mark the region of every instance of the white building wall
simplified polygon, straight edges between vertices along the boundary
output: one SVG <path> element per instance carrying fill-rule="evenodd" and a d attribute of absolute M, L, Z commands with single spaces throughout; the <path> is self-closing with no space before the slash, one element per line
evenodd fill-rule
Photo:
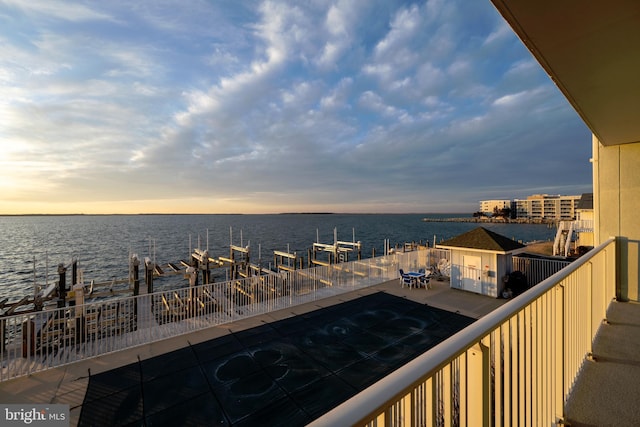
<path fill-rule="evenodd" d="M 496 208 L 499 210 L 508 208 L 511 209 L 511 200 L 484 200 L 480 202 L 480 212 L 492 214 Z"/>
<path fill-rule="evenodd" d="M 468 272 L 464 272 L 464 256 L 473 256 L 481 258 L 481 271 L 477 272 L 480 278 L 481 290 L 480 294 L 496 298 L 502 290 L 500 281 L 503 274 L 502 270 L 504 263 L 499 266 L 497 260 L 497 256 L 495 253 L 474 251 L 461 249 L 455 249 L 451 248 L 451 268 L 450 287 L 464 290 L 463 279 Z"/>

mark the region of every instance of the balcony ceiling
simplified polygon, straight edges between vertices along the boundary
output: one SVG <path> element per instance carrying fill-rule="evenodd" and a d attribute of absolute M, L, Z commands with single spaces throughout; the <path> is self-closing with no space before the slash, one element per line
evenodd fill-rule
<path fill-rule="evenodd" d="M 559 0 L 491 0 L 499 11 L 570 102 L 591 130 L 604 145 L 613 145 L 640 142 L 640 1 L 636 0 Z"/>

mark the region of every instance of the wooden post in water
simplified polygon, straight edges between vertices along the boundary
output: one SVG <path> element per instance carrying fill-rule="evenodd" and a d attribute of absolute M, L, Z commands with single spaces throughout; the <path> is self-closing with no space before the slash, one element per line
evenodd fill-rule
<path fill-rule="evenodd" d="M 251 275 L 250 262 L 251 249 L 249 245 L 246 248 L 246 253 L 244 261 L 245 276 L 248 277 Z"/>
<path fill-rule="evenodd" d="M 130 260 L 130 278 L 133 282 L 133 292 L 134 296 L 138 296 L 140 291 L 139 266 L 140 262 L 136 254 L 132 254 Z M 134 316 L 137 323 L 138 315 L 138 300 L 136 297 L 134 300 Z"/>
<path fill-rule="evenodd" d="M 196 267 L 194 267 L 194 271 L 193 284 L 191 280 L 190 281 L 190 288 L 197 287 L 199 283 L 198 277 L 199 279 L 199 269 L 196 265 Z"/>
<path fill-rule="evenodd" d="M 189 288 L 188 299 L 187 303 L 189 304 L 189 312 L 194 312 L 195 308 L 197 307 L 195 299 L 195 289 L 198 285 L 198 277 L 199 273 L 198 272 L 199 268 L 196 266 L 191 266 L 186 269 L 186 273 L 188 277 L 189 283 Z"/>
<path fill-rule="evenodd" d="M 146 258 L 145 259 L 145 282 L 147 286 L 147 293 L 152 295 L 153 291 L 153 278 L 154 264 L 148 257 Z"/>
<path fill-rule="evenodd" d="M 72 275 L 71 282 L 72 280 L 71 286 L 72 291 L 73 287 L 78 283 L 78 264 L 77 259 L 74 258 L 72 261 Z"/>
<path fill-rule="evenodd" d="M 210 265 L 208 250 L 205 250 L 202 255 L 202 273 L 203 279 L 201 283 L 206 284 L 210 283 Z"/>
<path fill-rule="evenodd" d="M 189 287 L 191 288 L 197 286 L 197 279 L 198 275 L 197 268 L 193 266 L 186 268 L 186 274 L 188 277 L 189 283 Z"/>
<path fill-rule="evenodd" d="M 78 262 L 77 258 L 73 258 L 71 261 L 72 274 L 71 275 L 71 282 L 69 290 L 71 291 L 69 296 L 73 298 L 68 302 L 68 306 L 75 306 L 77 303 L 77 299 L 75 296 L 75 286 L 81 282 L 79 279 L 82 273 L 78 268 Z M 82 294 L 84 300 L 84 290 L 82 284 L 80 287 Z"/>
<path fill-rule="evenodd" d="M 132 277 L 133 281 L 134 295 L 135 296 L 139 295 L 140 286 L 139 273 L 139 266 L 140 262 L 136 254 L 133 254 L 131 260 Z"/>
<path fill-rule="evenodd" d="M 35 354 L 35 325 L 33 320 L 27 320 L 22 323 L 22 357 L 26 358 Z"/>
<path fill-rule="evenodd" d="M 194 267 L 196 275 L 200 274 L 200 270 L 202 273 L 202 283 L 205 284 L 209 283 L 210 279 L 210 266 L 209 255 L 208 250 L 201 250 L 196 248 L 191 256 L 190 265 L 192 267 Z"/>
<path fill-rule="evenodd" d="M 66 268 L 63 264 L 59 264 L 58 267 L 59 280 L 58 285 L 58 295 L 57 308 L 61 308 L 65 307 L 66 303 Z"/>
<path fill-rule="evenodd" d="M 233 280 L 237 279 L 238 276 L 237 271 L 238 268 L 235 261 L 235 251 L 234 253 L 233 248 L 231 245 L 230 250 L 230 258 L 231 262 L 230 267 L 230 279 Z"/>
<path fill-rule="evenodd" d="M 6 342 L 6 331 L 5 333 L 6 327 L 6 319 L 4 318 L 0 318 L 0 353 L 4 354 L 5 350 Z"/>
<path fill-rule="evenodd" d="M 72 291 L 74 292 L 75 302 L 76 310 L 75 308 L 76 338 L 76 342 L 79 342 L 85 338 L 85 334 L 84 307 L 84 287 L 82 283 L 78 283 L 72 286 Z"/>

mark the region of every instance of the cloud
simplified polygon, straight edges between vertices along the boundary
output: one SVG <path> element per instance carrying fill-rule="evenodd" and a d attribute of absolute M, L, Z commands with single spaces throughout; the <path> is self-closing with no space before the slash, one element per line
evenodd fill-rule
<path fill-rule="evenodd" d="M 513 38 L 513 34 L 511 29 L 506 22 L 502 22 L 484 39 L 483 43 L 484 46 L 488 46 L 501 43 L 509 40 Z"/>
<path fill-rule="evenodd" d="M 65 4 L 33 2 L 8 3 L 0 35 L 4 47 L 0 57 L 0 142 L 7 158 L 0 169 L 0 180 L 7 202 L 36 206 L 58 202 L 61 193 L 72 203 L 125 210 L 129 206 L 141 209 L 141 199 L 158 211 L 163 202 L 179 211 L 280 211 L 297 210 L 396 211 L 469 206 L 501 189 L 521 198 L 531 189 L 562 188 L 572 191 L 590 186 L 588 130 L 490 4 L 432 0 L 408 5 L 402 1 L 277 2 L 273 1 L 220 3 L 195 0 L 183 2 L 161 1 L 86 3 L 73 12 Z M 562 178 L 549 171 L 563 170 Z"/>
<path fill-rule="evenodd" d="M 353 26 L 354 22 L 358 15 L 352 6 L 356 3 L 351 3 L 346 1 L 342 1 L 330 6 L 327 12 L 324 27 L 327 33 L 326 40 L 322 49 L 321 53 L 316 62 L 320 68 L 329 68 L 334 67 L 346 50 L 348 50 L 352 42 L 350 35 L 350 30 Z"/>
<path fill-rule="evenodd" d="M 52 0 L 31 0 L 27 2 L 18 0 L 3 0 L 3 4 L 8 7 L 17 9 L 34 19 L 39 19 L 48 17 L 52 17 L 57 19 L 74 22 L 97 21 L 112 21 L 113 17 L 108 14 L 99 12 L 81 4 L 72 4 L 64 1 Z"/>
<path fill-rule="evenodd" d="M 421 15 L 417 5 L 413 5 L 409 8 L 400 9 L 392 20 L 390 24 L 391 29 L 383 39 L 378 42 L 374 50 L 374 56 L 379 59 L 395 55 L 397 52 L 401 51 L 403 55 L 407 55 L 404 49 L 410 40 L 420 28 L 421 20 Z"/>

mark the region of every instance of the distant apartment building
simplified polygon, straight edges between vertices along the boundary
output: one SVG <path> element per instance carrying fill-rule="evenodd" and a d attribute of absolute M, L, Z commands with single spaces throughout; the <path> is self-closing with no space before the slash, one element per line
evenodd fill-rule
<path fill-rule="evenodd" d="M 480 211 L 488 215 L 493 214 L 497 210 L 499 211 L 503 209 L 511 209 L 511 200 L 484 200 L 480 202 Z"/>
<path fill-rule="evenodd" d="M 559 195 L 537 194 L 529 196 L 525 199 L 515 199 L 516 216 L 519 218 L 555 220 L 575 220 L 578 206 L 582 195 Z"/>

